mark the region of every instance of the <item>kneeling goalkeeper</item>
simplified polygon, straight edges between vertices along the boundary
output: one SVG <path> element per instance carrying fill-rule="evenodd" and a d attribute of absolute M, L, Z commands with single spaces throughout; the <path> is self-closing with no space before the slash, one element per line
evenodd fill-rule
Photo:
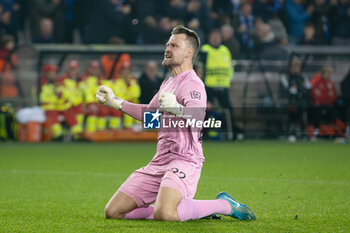
<path fill-rule="evenodd" d="M 108 202 L 105 209 L 106 218 L 123 219 L 150 219 L 170 221 L 183 221 L 202 218 L 214 214 L 219 214 L 231 216 L 240 220 L 255 220 L 256 216 L 248 207 L 236 201 L 227 192 L 222 192 L 217 195 L 216 200 L 193 200 L 196 191 L 204 159 L 200 134 L 201 128 L 182 128 L 176 127 L 169 130 L 159 130 L 158 134 L 157 151 L 155 155 L 148 165 L 133 172 Z M 120 98 L 116 97 L 111 89 L 105 86 L 100 86 L 96 96 L 98 103 L 120 110 L 141 121 L 144 111 L 158 109 L 163 112 L 163 117 L 172 116 L 179 118 L 190 115 L 195 116 L 197 120 L 204 120 L 207 99 L 204 85 L 193 70 L 193 62 L 198 52 L 200 45 L 199 37 L 195 32 L 182 26 L 177 26 L 173 30 L 166 47 L 162 65 L 170 69 L 172 76 L 163 82 L 158 93 L 153 98 L 148 105 L 130 103 Z"/>

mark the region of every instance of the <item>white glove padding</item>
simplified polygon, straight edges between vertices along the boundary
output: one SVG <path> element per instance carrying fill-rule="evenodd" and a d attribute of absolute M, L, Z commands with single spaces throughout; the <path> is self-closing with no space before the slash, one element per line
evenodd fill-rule
<path fill-rule="evenodd" d="M 111 107 L 115 109 L 120 110 L 124 101 L 123 99 L 115 96 L 111 88 L 103 85 L 101 86 L 100 86 L 96 94 L 96 98 L 98 103 L 108 107 Z"/>
<path fill-rule="evenodd" d="M 175 95 L 168 92 L 165 92 L 161 94 L 158 100 L 160 104 L 160 111 L 164 111 L 172 114 L 176 116 L 181 117 L 183 114 L 183 106 L 177 102 L 176 97 Z"/>

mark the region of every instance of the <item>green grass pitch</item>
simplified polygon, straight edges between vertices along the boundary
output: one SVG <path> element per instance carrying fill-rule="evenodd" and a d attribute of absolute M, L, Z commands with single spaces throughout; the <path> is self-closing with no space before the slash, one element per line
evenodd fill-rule
<path fill-rule="evenodd" d="M 0 144 L 0 232 L 165 232 L 333 232 L 350 232 L 350 144 L 339 145 L 328 142 L 290 144 L 281 142 L 263 141 L 249 141 L 240 143 L 222 143 L 204 142 L 205 161 L 195 199 L 214 199 L 218 192 L 227 191 L 239 201 L 248 205 L 257 215 L 258 221 L 245 222 L 226 217 L 222 221 L 214 220 L 200 220 L 184 222 L 163 222 L 139 220 L 104 220 L 104 206 L 112 195 L 132 171 L 146 164 L 154 154 L 156 145 L 152 143 L 130 143 L 96 144 L 84 143 L 62 144 Z"/>

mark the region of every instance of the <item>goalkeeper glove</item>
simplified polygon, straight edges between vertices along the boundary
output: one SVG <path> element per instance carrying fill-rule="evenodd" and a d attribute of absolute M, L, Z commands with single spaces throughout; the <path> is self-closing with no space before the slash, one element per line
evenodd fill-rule
<path fill-rule="evenodd" d="M 178 117 L 181 117 L 183 114 L 183 106 L 177 102 L 176 97 L 175 95 L 168 92 L 165 92 L 161 94 L 158 101 L 159 101 L 160 105 L 160 111 L 164 111 L 172 114 Z"/>
<path fill-rule="evenodd" d="M 120 110 L 124 101 L 122 98 L 118 97 L 115 96 L 111 88 L 101 85 L 103 86 L 100 86 L 96 94 L 96 98 L 98 103 L 108 107 L 111 107 L 115 109 Z"/>

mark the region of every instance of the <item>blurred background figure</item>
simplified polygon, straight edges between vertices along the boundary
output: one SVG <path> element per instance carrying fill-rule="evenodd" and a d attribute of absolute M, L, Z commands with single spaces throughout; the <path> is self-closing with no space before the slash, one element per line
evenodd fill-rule
<path fill-rule="evenodd" d="M 187 4 L 186 11 L 186 15 L 184 16 L 185 22 L 186 25 L 190 28 L 196 31 L 202 43 L 204 43 L 205 39 L 205 34 L 207 34 L 210 28 L 210 21 L 209 12 L 204 2 L 205 1 L 197 0 L 189 0 Z"/>
<path fill-rule="evenodd" d="M 64 21 L 64 6 L 63 0 L 31 0 L 29 6 L 28 17 L 30 25 L 31 38 L 33 42 L 40 34 L 40 23 L 43 18 L 47 18 L 51 19 L 54 25 L 54 37 L 57 42 L 63 42 L 62 37 L 65 24 Z"/>
<path fill-rule="evenodd" d="M 0 80 L 0 97 L 16 97 L 19 93 L 19 88 L 16 82 L 16 78 L 13 72 L 17 67 L 17 55 L 15 52 L 15 38 L 11 35 L 6 35 L 1 36 L 0 46 L 1 44 L 0 51 L 0 75 L 1 73 Z"/>
<path fill-rule="evenodd" d="M 156 62 L 154 61 L 149 61 L 145 66 L 143 72 L 139 78 L 139 83 L 141 91 L 140 102 L 140 103 L 144 104 L 148 104 L 156 93 L 157 93 L 159 89 L 162 82 L 161 78 L 158 75 L 158 66 Z"/>
<path fill-rule="evenodd" d="M 84 96 L 84 101 L 86 112 L 86 131 L 89 133 L 93 133 L 97 130 L 107 130 L 107 119 L 110 114 L 109 109 L 101 105 L 97 104 L 95 95 L 99 85 L 104 85 L 112 87 L 112 81 L 106 80 L 101 71 L 100 65 L 97 60 L 91 60 L 88 65 L 83 77 L 82 87 Z"/>
<path fill-rule="evenodd" d="M 119 0 L 101 0 L 99 1 L 94 1 L 92 6 L 91 13 L 87 21 L 86 26 L 84 31 L 83 40 L 84 43 L 96 43 L 94 44 L 102 43 L 106 43 L 113 37 L 121 39 L 123 38 L 123 21 L 126 16 L 130 11 L 130 6 L 124 6 L 123 1 Z"/>
<path fill-rule="evenodd" d="M 102 69 L 106 79 L 111 79 L 115 80 L 119 75 L 121 68 L 124 62 L 130 62 L 131 60 L 131 58 L 129 54 L 125 53 L 121 54 L 108 54 L 102 55 L 101 60 Z"/>
<path fill-rule="evenodd" d="M 67 125 L 74 138 L 78 138 L 82 130 L 76 119 L 76 115 L 72 109 L 72 105 L 69 100 L 71 96 L 68 90 L 62 85 L 58 83 L 58 74 L 57 76 L 58 67 L 54 65 L 50 64 L 45 64 L 42 69 L 43 76 L 41 78 L 41 84 L 40 101 L 41 107 L 45 110 L 46 118 L 47 116 L 46 128 L 52 132 L 52 138 L 55 140 L 62 140 L 63 134 L 63 128 L 60 121 L 60 116 L 62 116 L 64 121 Z"/>
<path fill-rule="evenodd" d="M 58 113 L 56 104 L 58 98 L 56 92 L 56 83 L 58 67 L 50 64 L 43 65 L 42 72 L 41 82 L 40 103 L 43 110 L 44 108 L 47 119 L 46 122 L 46 126 L 52 133 L 52 138 L 57 139 L 62 136 L 63 132 L 62 127 L 58 119 L 59 114 Z"/>
<path fill-rule="evenodd" d="M 267 22 L 270 27 L 272 32 L 275 36 L 275 40 L 281 45 L 288 45 L 289 41 L 288 40 L 288 36 L 286 28 L 282 21 L 276 13 L 271 16 L 271 17 Z"/>
<path fill-rule="evenodd" d="M 320 44 L 329 44 L 330 40 L 330 26 L 329 21 L 330 7 L 329 3 L 328 5 L 325 0 L 314 0 L 314 10 L 311 17 L 310 21 L 315 27 L 315 37 L 316 41 Z"/>
<path fill-rule="evenodd" d="M 53 33 L 54 28 L 52 20 L 48 18 L 44 18 L 40 20 L 40 23 L 38 35 L 34 38 L 33 43 L 55 43 L 55 41 Z"/>
<path fill-rule="evenodd" d="M 346 136 L 347 137 L 349 137 L 350 129 L 349 125 L 350 123 L 350 68 L 346 75 L 342 81 L 340 85 L 342 94 L 343 96 L 344 106 L 345 110 L 345 114 L 344 119 L 345 117 L 344 123 L 345 121 L 347 125 Z"/>
<path fill-rule="evenodd" d="M 208 107 L 218 106 L 230 112 L 230 119 L 226 119 L 226 124 L 231 124 L 231 132 L 235 135 L 242 132 L 236 125 L 234 118 L 234 110 L 230 98 L 229 91 L 231 86 L 231 82 L 233 78 L 234 72 L 231 62 L 232 61 L 230 52 L 226 46 L 222 44 L 222 38 L 221 33 L 219 29 L 214 29 L 209 33 L 208 44 L 202 45 L 202 51 L 207 52 L 207 58 L 205 66 L 206 68 L 206 74 L 204 83 L 205 83 L 207 94 Z M 219 102 L 216 105 L 215 101 Z"/>
<path fill-rule="evenodd" d="M 16 44 L 18 41 L 18 31 L 20 27 L 20 21 L 21 5 L 22 1 L 10 0 L 1 0 L 0 3 L 0 36 L 7 34 L 13 36 L 15 40 Z"/>
<path fill-rule="evenodd" d="M 269 9 L 270 7 L 270 3 L 266 0 L 258 0 L 253 2 L 253 13 L 255 17 L 260 18 L 265 22 L 270 18 L 270 13 Z"/>
<path fill-rule="evenodd" d="M 315 37 L 315 29 L 314 25 L 310 24 L 306 24 L 303 30 L 303 35 L 300 41 L 299 42 L 300 45 L 317 45 L 318 43 L 318 42 Z"/>
<path fill-rule="evenodd" d="M 204 68 L 203 63 L 199 62 L 198 62 L 196 63 L 195 63 L 193 68 L 199 78 L 204 82 L 204 76 L 205 78 L 204 72 Z"/>
<path fill-rule="evenodd" d="M 167 16 L 171 19 L 183 19 L 185 15 L 186 11 L 186 5 L 184 0 L 169 0 L 168 3 L 163 6 L 162 12 L 162 16 Z"/>
<path fill-rule="evenodd" d="M 227 47 L 231 57 L 226 59 L 219 58 L 229 71 L 234 69 L 228 60 L 233 60 L 237 79 L 233 88 L 230 84 L 213 89 L 227 89 L 228 97 L 222 97 L 219 102 L 232 107 L 228 96 L 238 104 L 260 107 L 261 97 L 266 95 L 266 90 L 270 93 L 263 106 L 273 105 L 280 106 L 288 102 L 287 98 L 282 100 L 274 97 L 281 72 L 289 77 L 289 52 L 299 53 L 295 45 L 308 45 L 307 51 L 315 51 L 315 54 L 298 56 L 304 60 L 303 67 L 304 73 L 312 77 L 317 69 L 324 64 L 325 57 L 316 54 L 325 50 L 313 46 L 348 45 L 350 40 L 350 0 L 259 0 L 251 1 L 229 0 L 169 0 L 165 1 L 147 0 L 0 0 L 0 36 L 1 40 L 0 55 L 0 100 L 4 103 L 10 99 L 14 106 L 22 107 L 36 103 L 38 97 L 33 94 L 38 77 L 33 51 L 40 47 L 32 43 L 57 44 L 100 44 L 128 50 L 132 53 L 95 53 L 100 49 L 106 51 L 104 47 L 92 45 L 91 56 L 78 56 L 68 51 L 61 57 L 45 53 L 38 56 L 40 65 L 48 63 L 64 65 L 58 69 L 64 72 L 57 81 L 58 89 L 73 93 L 81 93 L 80 97 L 69 99 L 73 108 L 78 109 L 76 117 L 79 125 L 83 126 L 81 118 L 85 120 L 85 129 L 91 132 L 108 129 L 123 129 L 122 113 L 117 111 L 113 112 L 94 107 L 95 100 L 93 93 L 97 86 L 102 83 L 114 89 L 122 80 L 127 87 L 130 83 L 139 82 L 140 96 L 133 101 L 149 102 L 152 94 L 159 85 L 159 78 L 154 64 L 150 60 L 158 61 L 158 55 L 145 53 L 140 55 L 133 52 L 133 45 L 147 46 L 148 50 L 166 43 L 174 26 L 181 24 L 193 29 L 199 34 L 202 44 L 210 45 L 211 53 L 220 51 L 221 46 L 214 48 L 208 40 L 212 31 L 218 29 L 221 36 L 221 44 Z M 342 64 L 347 62 L 348 54 L 341 58 L 330 54 L 335 69 L 333 81 L 340 99 L 339 85 L 347 70 Z M 198 74 L 208 86 L 213 72 L 200 54 L 198 61 L 203 64 L 194 67 Z M 130 74 L 134 73 L 140 79 L 121 78 L 127 70 L 124 66 L 128 62 L 132 64 L 131 57 L 135 58 Z M 249 124 L 244 123 L 248 119 L 237 111 L 236 120 L 248 130 Z M 48 48 L 62 52 L 60 48 L 70 48 L 70 45 L 43 45 L 44 50 Z M 288 119 L 292 118 L 286 114 L 282 120 L 285 124 L 281 128 L 290 134 Z M 80 67 L 75 68 L 65 65 L 75 58 Z M 262 126 L 273 113 L 270 112 L 260 117 Z M 88 75 L 79 76 L 80 69 L 87 70 Z M 289 89 L 285 92 L 289 99 Z M 269 61 L 255 62 L 259 59 Z M 339 53 L 336 48 L 332 53 Z M 97 63 L 91 61 L 97 58 Z M 338 116 L 344 115 L 338 112 Z"/>
<path fill-rule="evenodd" d="M 302 137 L 306 133 L 307 117 L 307 113 L 309 104 L 311 85 L 308 79 L 305 75 L 301 73 L 301 60 L 297 57 L 293 57 L 288 70 L 287 76 L 284 76 L 282 80 L 282 84 L 286 93 L 287 93 L 288 99 L 289 127 L 289 134 L 288 141 L 295 142 L 298 137 Z"/>
<path fill-rule="evenodd" d="M 238 35 L 237 35 L 240 41 L 241 48 L 242 58 L 248 58 L 248 59 L 253 57 L 254 41 L 253 34 L 254 36 L 254 17 L 252 13 L 252 7 L 250 3 L 248 2 L 243 2 L 241 5 L 240 10 L 238 14 L 234 19 L 234 20 L 233 24 Z"/>
<path fill-rule="evenodd" d="M 332 39 L 332 44 L 337 45 L 350 45 L 350 32 L 349 27 L 350 29 L 350 1 L 348 0 L 331 0 L 330 2 L 331 8 L 329 11 L 329 15 L 330 27 Z"/>
<path fill-rule="evenodd" d="M 221 26 L 221 30 L 223 45 L 225 45 L 229 50 L 231 54 L 232 60 L 233 58 L 235 60 L 239 58 L 240 54 L 240 45 L 239 41 L 235 38 L 234 31 L 233 27 L 231 25 L 227 24 Z"/>
<path fill-rule="evenodd" d="M 226 24 L 228 19 L 232 19 L 233 15 L 233 14 L 240 7 L 236 5 L 238 4 L 239 6 L 239 1 L 223 0 L 219 1 L 211 0 L 207 0 L 206 2 L 210 13 L 211 23 L 211 27 L 220 27 L 221 24 Z M 235 9 L 233 5 L 234 4 L 238 7 L 236 8 Z"/>
<path fill-rule="evenodd" d="M 307 9 L 305 10 L 301 0 L 286 0 L 285 5 L 286 14 L 290 36 L 290 40 L 289 40 L 291 44 L 297 44 L 300 40 L 302 36 L 305 23 L 309 20 L 314 9 L 313 5 L 309 5 Z"/>
<path fill-rule="evenodd" d="M 79 73 L 79 68 L 80 66 L 78 61 L 76 60 L 71 60 L 68 62 L 68 66 L 66 71 L 64 75 L 59 78 L 58 83 L 63 86 L 62 87 L 66 89 L 70 96 L 69 100 L 71 104 L 71 111 L 74 112 L 77 121 L 80 126 L 82 132 L 83 128 L 84 114 L 83 102 L 82 77 Z"/>
<path fill-rule="evenodd" d="M 259 59 L 264 60 L 285 61 L 289 60 L 288 59 L 288 55 L 287 51 L 283 48 L 276 42 L 274 33 L 271 30 L 270 26 L 262 21 L 258 22 L 258 20 L 255 25 L 256 31 L 257 40 L 255 44 L 256 44 L 256 54 Z"/>
<path fill-rule="evenodd" d="M 158 23 L 154 16 L 146 16 L 144 22 L 144 26 L 142 32 L 142 39 L 144 44 L 159 44 L 161 41 L 161 30 L 158 26 Z"/>
<path fill-rule="evenodd" d="M 89 62 L 87 73 L 89 73 L 89 80 L 93 79 L 93 82 L 95 85 L 92 91 L 90 91 L 90 98 L 94 101 L 92 105 L 91 104 L 89 109 L 90 113 L 90 118 L 93 114 L 92 118 L 97 117 L 95 121 L 97 122 L 97 130 L 101 131 L 102 130 L 106 130 L 108 125 L 110 129 L 116 130 L 120 128 L 120 112 L 114 109 L 108 108 L 97 103 L 94 95 L 96 90 L 100 85 L 104 85 L 113 88 L 114 82 L 113 80 L 109 80 L 105 77 L 101 71 L 100 65 L 97 60 L 93 60 Z M 109 123 L 108 121 L 109 118 Z"/>
<path fill-rule="evenodd" d="M 99 1 L 89 0 L 1 0 L 0 5 L 0 35 L 8 34 L 13 35 L 17 44 L 19 35 L 21 35 L 20 42 L 26 41 L 26 22 L 29 22 L 31 41 L 49 43 L 53 41 L 57 43 L 92 43 L 105 44 L 112 40 L 119 40 L 126 44 L 164 44 L 174 25 L 183 24 L 196 31 L 204 43 L 211 29 L 215 27 L 219 28 L 224 25 L 231 25 L 234 29 L 234 35 L 241 43 L 242 57 L 250 58 L 254 50 L 254 19 L 260 19 L 265 23 L 269 24 L 277 42 L 284 45 L 288 44 L 288 35 L 292 44 L 297 44 L 302 37 L 304 25 L 310 23 L 314 26 L 316 42 L 320 44 L 348 44 L 349 40 L 350 10 L 349 0 L 315 0 L 304 3 L 299 0 L 288 0 L 284 2 L 280 0 L 269 1 L 265 0 L 250 1 L 228 0 L 217 1 L 209 0 L 178 0 L 164 1 L 146 0 L 142 1 L 136 0 L 103 0 Z M 43 18 L 52 20 L 52 39 L 43 39 L 40 32 L 41 22 Z"/>
<path fill-rule="evenodd" d="M 312 78 L 311 83 L 312 87 L 311 92 L 312 113 L 310 123 L 314 126 L 309 128 L 309 137 L 326 136 L 337 136 L 344 137 L 344 132 L 346 127 L 344 123 L 339 118 L 338 114 L 338 110 L 336 104 L 338 96 L 334 83 L 331 79 L 332 69 L 330 66 L 323 66 L 320 72 L 318 73 Z"/>
<path fill-rule="evenodd" d="M 117 95 L 125 100 L 126 100 L 133 103 L 139 103 L 139 99 L 141 94 L 141 90 L 137 80 L 133 75 L 131 72 L 131 63 L 126 61 L 122 64 L 122 66 L 119 75 L 115 81 L 114 88 L 116 95 Z M 130 116 L 126 114 L 122 114 L 123 116 L 123 127 L 127 129 L 132 129 L 136 124 L 136 120 Z"/>
<path fill-rule="evenodd" d="M 170 18 L 166 16 L 164 16 L 160 18 L 159 23 L 160 32 L 159 37 L 159 43 L 161 44 L 165 44 L 167 41 L 172 29 L 172 22 Z"/>

